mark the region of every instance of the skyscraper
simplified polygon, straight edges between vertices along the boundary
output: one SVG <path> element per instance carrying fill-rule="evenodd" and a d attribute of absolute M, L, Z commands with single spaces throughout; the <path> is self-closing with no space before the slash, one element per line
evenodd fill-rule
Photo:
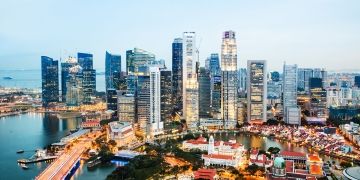
<path fill-rule="evenodd" d="M 245 95 L 247 88 L 247 72 L 246 68 L 240 68 L 238 71 L 238 90 L 240 94 L 240 97 L 245 97 Z"/>
<path fill-rule="evenodd" d="M 161 100 L 160 81 L 161 75 L 158 67 L 149 67 L 150 77 L 150 89 L 149 87 L 150 93 L 150 117 L 149 121 L 150 127 L 150 136 L 154 136 L 163 133 L 163 129 L 164 127 L 163 122 L 161 119 Z"/>
<path fill-rule="evenodd" d="M 300 116 L 293 116 L 301 113 L 295 113 L 297 107 L 297 65 L 288 65 L 284 64 L 283 71 L 283 103 L 285 122 L 288 124 L 295 124 L 299 125 L 300 123 Z M 287 113 L 290 112 L 294 112 L 294 114 L 291 116 Z"/>
<path fill-rule="evenodd" d="M 202 118 L 208 118 L 210 117 L 211 95 L 211 91 L 210 86 L 211 84 L 210 73 L 203 67 L 200 68 L 199 79 L 199 117 Z"/>
<path fill-rule="evenodd" d="M 83 102 L 87 104 L 90 103 L 92 103 L 92 97 L 96 96 L 95 95 L 96 89 L 96 72 L 93 68 L 93 56 L 92 54 L 82 53 L 78 53 L 78 62 L 82 69 L 83 77 L 83 84 L 82 82 L 83 88 Z"/>
<path fill-rule="evenodd" d="M 137 112 L 135 111 L 136 107 L 135 98 L 134 94 L 129 94 L 125 92 L 127 91 L 123 91 L 119 90 L 121 91 L 117 91 L 118 101 L 118 115 L 119 121 L 124 122 L 126 122 L 135 123 L 136 117 L 135 113 Z"/>
<path fill-rule="evenodd" d="M 171 117 L 172 109 L 172 75 L 171 71 L 167 71 L 163 70 L 161 72 L 160 70 L 161 78 L 161 83 L 160 87 L 161 91 L 161 120 L 164 122 Z"/>
<path fill-rule="evenodd" d="M 121 56 L 119 55 L 112 54 L 106 51 L 105 62 L 105 76 L 106 86 L 106 90 L 111 89 L 119 89 L 119 83 L 121 72 Z"/>
<path fill-rule="evenodd" d="M 215 119 L 220 119 L 222 118 L 221 113 L 221 77 L 220 75 L 216 75 L 211 77 L 211 117 Z"/>
<path fill-rule="evenodd" d="M 222 72 L 221 76 L 222 80 L 221 85 L 222 89 L 221 104 L 222 119 L 224 120 L 224 128 L 234 128 L 236 124 L 237 120 L 237 51 L 235 33 L 234 31 L 225 31 L 223 34 L 221 52 L 221 72 Z"/>
<path fill-rule="evenodd" d="M 195 32 L 184 32 L 183 35 L 183 93 L 183 115 L 189 128 L 196 128 L 199 116 L 199 102 L 198 81 L 198 73 L 197 69 L 198 61 L 197 57 L 196 41 L 195 43 L 196 37 Z"/>
<path fill-rule="evenodd" d="M 183 86 L 182 78 L 183 74 L 182 70 L 183 64 L 183 46 L 182 39 L 180 38 L 176 38 L 172 44 L 172 77 L 173 99 L 173 103 L 176 107 L 178 109 L 182 109 L 182 106 Z"/>
<path fill-rule="evenodd" d="M 266 103 L 267 97 L 267 81 L 266 60 L 248 60 L 247 65 L 247 69 L 248 73 L 247 78 L 247 113 L 248 123 L 252 124 L 255 123 L 262 123 L 267 121 L 266 116 L 267 118 L 267 101 Z"/>
<path fill-rule="evenodd" d="M 358 87 L 359 89 L 360 87 L 360 76 L 355 76 L 354 79 L 354 86 Z"/>
<path fill-rule="evenodd" d="M 118 109 L 118 104 L 117 91 L 114 89 L 107 89 L 106 96 L 107 109 L 110 110 L 114 111 L 114 116 L 115 114 L 114 118 L 115 117 L 119 114 L 117 113 Z"/>
<path fill-rule="evenodd" d="M 148 68 L 149 64 L 153 64 L 155 60 L 155 56 L 154 54 L 139 48 L 134 48 L 134 50 L 130 50 L 126 51 L 126 64 L 127 80 L 126 85 L 127 83 L 127 89 L 128 93 L 135 94 L 136 96 L 136 85 L 138 76 L 148 75 Z"/>
<path fill-rule="evenodd" d="M 42 104 L 45 108 L 46 107 L 51 103 L 55 102 L 59 102 L 59 86 L 58 65 L 58 61 L 46 56 L 41 56 L 42 84 Z"/>
<path fill-rule="evenodd" d="M 69 73 L 66 82 L 66 89 L 67 87 L 66 94 L 66 105 L 69 106 L 78 106 L 82 104 L 83 104 L 84 100 L 83 85 L 84 79 L 82 67 L 80 65 L 76 65 L 69 68 Z"/>
<path fill-rule="evenodd" d="M 77 59 L 73 57 L 69 57 L 66 61 L 61 63 L 61 99 L 62 102 L 66 102 L 67 86 L 66 87 L 68 80 L 69 82 L 70 74 L 70 68 L 75 66 L 78 65 Z"/>
<path fill-rule="evenodd" d="M 322 78 L 310 78 L 309 83 L 310 93 L 311 105 L 311 109 L 310 111 L 311 115 L 316 117 L 323 118 L 327 118 L 327 93 L 325 89 L 323 87 L 323 82 Z"/>
<path fill-rule="evenodd" d="M 217 76 L 221 75 L 221 70 L 219 60 L 219 55 L 216 53 L 214 53 L 210 55 L 209 60 L 209 68 L 211 76 Z"/>

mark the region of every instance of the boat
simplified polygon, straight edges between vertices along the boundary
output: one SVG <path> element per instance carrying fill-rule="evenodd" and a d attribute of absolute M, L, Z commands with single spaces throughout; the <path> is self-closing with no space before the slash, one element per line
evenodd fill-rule
<path fill-rule="evenodd" d="M 12 80 L 14 78 L 10 77 L 3 77 L 4 80 Z"/>
<path fill-rule="evenodd" d="M 21 154 L 19 153 L 24 153 L 24 150 L 20 149 L 22 150 L 19 150 L 15 153 Z"/>
<path fill-rule="evenodd" d="M 37 150 L 35 154 L 31 157 L 27 159 L 20 159 L 16 161 L 21 164 L 26 164 L 39 162 L 52 160 L 57 158 L 59 156 L 55 156 L 47 155 L 46 150 Z"/>
<path fill-rule="evenodd" d="M 19 165 L 23 168 L 21 169 L 25 169 L 25 170 L 30 168 L 24 164 L 21 164 Z"/>

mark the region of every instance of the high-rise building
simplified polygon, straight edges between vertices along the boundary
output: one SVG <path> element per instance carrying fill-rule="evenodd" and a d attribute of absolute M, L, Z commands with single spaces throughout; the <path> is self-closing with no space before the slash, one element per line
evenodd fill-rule
<path fill-rule="evenodd" d="M 117 115 L 118 107 L 118 102 L 117 91 L 114 89 L 108 89 L 106 95 L 107 109 L 110 110 L 114 111 L 114 115 L 117 116 L 118 114 Z"/>
<path fill-rule="evenodd" d="M 247 72 L 246 68 L 240 68 L 238 71 L 238 90 L 240 97 L 245 97 L 246 92 L 247 88 L 246 84 L 247 82 Z"/>
<path fill-rule="evenodd" d="M 210 73 L 203 67 L 200 68 L 199 79 L 199 117 L 202 118 L 208 118 L 210 117 L 211 105 L 211 87 L 210 89 L 211 82 Z"/>
<path fill-rule="evenodd" d="M 126 69 L 127 75 L 144 75 L 144 68 L 145 70 L 147 66 L 153 62 L 151 61 L 155 61 L 155 56 L 154 54 L 139 48 L 134 48 L 134 50 L 130 50 L 126 51 Z"/>
<path fill-rule="evenodd" d="M 359 87 L 360 89 L 360 76 L 355 76 L 354 79 L 354 86 Z"/>
<path fill-rule="evenodd" d="M 58 61 L 46 56 L 41 56 L 41 62 L 42 82 L 42 104 L 45 108 L 46 107 L 51 103 L 59 102 L 59 86 L 58 65 Z"/>
<path fill-rule="evenodd" d="M 313 116 L 321 118 L 327 118 L 327 92 L 323 87 L 323 82 L 321 78 L 310 78 L 309 83 L 310 92 L 311 106 L 311 111 L 310 109 L 311 116 Z"/>
<path fill-rule="evenodd" d="M 152 136 L 158 135 L 163 133 L 164 125 L 162 120 L 161 119 L 161 94 L 160 87 L 161 75 L 158 67 L 151 67 L 149 68 L 150 76 L 150 89 L 149 87 L 150 93 L 150 117 L 149 121 L 150 127 L 150 135 L 148 132 L 147 136 Z"/>
<path fill-rule="evenodd" d="M 167 120 L 171 117 L 172 109 L 172 73 L 173 72 L 169 71 L 162 70 L 161 72 L 160 70 L 161 78 L 161 83 L 160 87 L 161 91 L 161 121 L 165 122 Z"/>
<path fill-rule="evenodd" d="M 121 72 L 121 56 L 119 55 L 112 54 L 106 51 L 105 62 L 105 76 L 106 86 L 106 90 L 111 89 L 119 89 L 120 80 Z"/>
<path fill-rule="evenodd" d="M 219 55 L 217 53 L 213 53 L 213 55 L 212 53 L 208 59 L 209 59 L 209 67 L 210 75 L 213 76 L 217 76 L 221 75 L 221 71 L 219 59 Z"/>
<path fill-rule="evenodd" d="M 272 81 L 275 82 L 279 82 L 280 80 L 280 73 L 276 71 L 272 71 L 274 72 L 270 72 L 271 78 Z"/>
<path fill-rule="evenodd" d="M 224 128 L 235 128 L 237 121 L 237 63 L 237 51 L 235 33 L 234 31 L 225 31 L 223 34 L 221 52 L 221 72 L 222 72 L 221 76 L 222 80 L 221 85 L 221 90 L 222 94 L 221 99 L 221 108 L 222 118 L 224 121 Z"/>
<path fill-rule="evenodd" d="M 70 68 L 75 66 L 78 65 L 77 59 L 73 57 L 69 57 L 66 61 L 61 63 L 61 100 L 62 102 L 66 102 L 67 87 L 66 85 L 69 80 L 70 76 Z"/>
<path fill-rule="evenodd" d="M 82 68 L 80 65 L 76 65 L 70 68 L 69 67 L 69 72 L 68 77 L 66 83 L 66 89 L 67 87 L 66 94 L 66 105 L 69 106 L 78 106 L 84 103 L 83 88 L 83 80 L 84 76 L 83 75 Z"/>
<path fill-rule="evenodd" d="M 266 60 L 248 60 L 247 65 L 247 69 L 248 73 L 247 78 L 247 115 L 248 123 L 262 123 L 267 121 L 267 101 L 266 103 L 267 97 L 267 79 Z"/>
<path fill-rule="evenodd" d="M 183 80 L 183 116 L 186 121 L 188 128 L 196 128 L 199 118 L 199 102 L 198 81 L 198 59 L 196 45 L 196 41 L 195 43 L 196 37 L 195 32 L 184 32 L 183 35 Z"/>
<path fill-rule="evenodd" d="M 91 103 L 93 102 L 92 98 L 95 96 L 96 88 L 96 72 L 93 68 L 93 56 L 92 54 L 82 53 L 78 53 L 78 62 L 82 69 L 83 77 L 83 84 L 82 82 L 83 88 L 83 102 L 86 104 Z"/>
<path fill-rule="evenodd" d="M 139 129 L 143 134 L 145 137 L 147 134 L 149 129 L 148 123 L 149 125 L 150 119 L 150 80 L 149 76 L 138 76 L 137 78 L 136 99 L 136 118 L 139 125 Z"/>
<path fill-rule="evenodd" d="M 139 48 L 134 48 L 134 50 L 130 50 L 126 51 L 126 63 L 127 81 L 126 79 L 127 89 L 128 93 L 135 94 L 136 96 L 136 88 L 137 80 L 138 76 L 148 76 L 149 74 L 148 70 L 149 64 L 153 64 L 155 60 L 155 56 L 154 54 Z"/>
<path fill-rule="evenodd" d="M 136 117 L 135 112 L 136 106 L 135 102 L 135 98 L 134 94 L 129 94 L 125 92 L 127 91 L 117 91 L 118 101 L 118 115 L 119 121 L 124 122 L 126 122 L 135 123 Z"/>
<path fill-rule="evenodd" d="M 324 88 L 328 87 L 327 78 L 327 73 L 324 69 L 316 68 L 313 69 L 309 68 L 298 68 L 298 90 L 301 91 L 308 93 L 310 92 L 309 82 L 310 78 L 321 78 L 323 82 L 322 83 Z"/>
<path fill-rule="evenodd" d="M 288 124 L 295 124 L 299 125 L 300 123 L 300 116 L 294 116 L 301 113 L 300 112 L 296 113 L 296 108 L 299 112 L 299 110 L 297 107 L 297 74 L 298 68 L 297 70 L 297 65 L 288 65 L 284 64 L 283 71 L 283 105 L 285 121 Z M 293 114 L 287 114 L 288 112 Z"/>
<path fill-rule="evenodd" d="M 182 39 L 180 38 L 176 38 L 172 44 L 172 85 L 173 95 L 172 99 L 173 103 L 176 107 L 178 110 L 182 109 L 182 103 L 183 97 L 182 99 L 183 93 L 183 84 L 182 79 L 183 74 L 182 70 L 183 64 L 183 46 Z"/>
<path fill-rule="evenodd" d="M 211 113 L 210 113 L 212 118 L 217 119 L 222 119 L 221 112 L 221 77 L 220 75 L 216 75 L 211 77 Z"/>

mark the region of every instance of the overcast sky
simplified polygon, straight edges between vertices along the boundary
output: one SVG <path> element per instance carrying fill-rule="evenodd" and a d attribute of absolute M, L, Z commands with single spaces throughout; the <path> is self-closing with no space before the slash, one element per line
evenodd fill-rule
<path fill-rule="evenodd" d="M 360 0 L 354 0 L 245 0 L 153 0 L 103 0 L 1 0 L 0 7 L 0 69 L 40 69 L 40 56 L 45 55 L 58 59 L 81 52 L 93 53 L 95 68 L 102 71 L 104 67 L 105 50 L 122 55 L 123 65 L 125 61 L 125 51 L 137 47 L 153 52 L 157 58 L 166 60 L 167 65 L 171 68 L 171 44 L 174 38 L 181 37 L 183 31 L 195 31 L 197 35 L 197 41 L 200 48 L 200 62 L 204 65 L 204 59 L 212 53 L 220 53 L 222 31 L 233 29 L 236 33 L 238 49 L 238 67 L 245 67 L 247 59 L 267 59 L 269 70 L 281 70 L 284 60 L 288 64 L 297 64 L 301 67 L 323 67 L 330 70 L 349 69 L 360 69 Z"/>

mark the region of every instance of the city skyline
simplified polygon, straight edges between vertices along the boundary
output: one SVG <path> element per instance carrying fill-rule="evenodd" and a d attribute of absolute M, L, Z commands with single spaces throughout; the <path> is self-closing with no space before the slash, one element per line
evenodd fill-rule
<path fill-rule="evenodd" d="M 174 38 L 181 37 L 180 34 L 185 31 L 196 31 L 200 55 L 201 66 L 205 66 L 204 60 L 212 53 L 220 53 L 222 31 L 232 30 L 237 33 L 238 55 L 238 68 L 246 67 L 246 61 L 250 59 L 268 59 L 268 70 L 281 70 L 284 60 L 289 64 L 297 64 L 301 67 L 324 67 L 328 70 L 334 70 L 353 69 L 360 65 L 359 56 L 356 51 L 360 47 L 358 31 L 360 30 L 359 16 L 356 8 L 359 2 L 351 1 L 344 3 L 334 1 L 270 2 L 258 1 L 254 2 L 234 1 L 228 3 L 214 2 L 207 3 L 207 8 L 202 9 L 199 2 L 195 2 L 190 6 L 185 2 L 157 3 L 143 2 L 142 6 L 132 2 L 124 3 L 99 3 L 79 1 L 71 2 L 23 1 L 19 2 L 5 2 L 1 9 L 1 21 L 0 40 L 4 43 L 0 44 L 0 59 L 3 63 L 0 69 L 39 69 L 38 56 L 47 55 L 57 60 L 62 56 L 63 62 L 68 55 L 76 56 L 76 52 L 85 52 L 94 54 L 94 68 L 104 71 L 105 51 L 125 57 L 125 52 L 136 47 L 152 52 L 160 59 L 165 59 L 167 66 L 171 69 L 171 44 Z M 87 10 L 74 16 L 72 12 L 76 12 L 82 8 Z M 14 7 L 18 8 L 17 14 L 11 11 Z M 227 14 L 216 13 L 226 9 Z M 181 12 L 187 6 L 187 13 Z M 134 9 L 142 13 L 133 13 Z M 143 32 L 144 27 L 149 30 Z M 152 14 L 147 17 L 143 14 Z"/>

